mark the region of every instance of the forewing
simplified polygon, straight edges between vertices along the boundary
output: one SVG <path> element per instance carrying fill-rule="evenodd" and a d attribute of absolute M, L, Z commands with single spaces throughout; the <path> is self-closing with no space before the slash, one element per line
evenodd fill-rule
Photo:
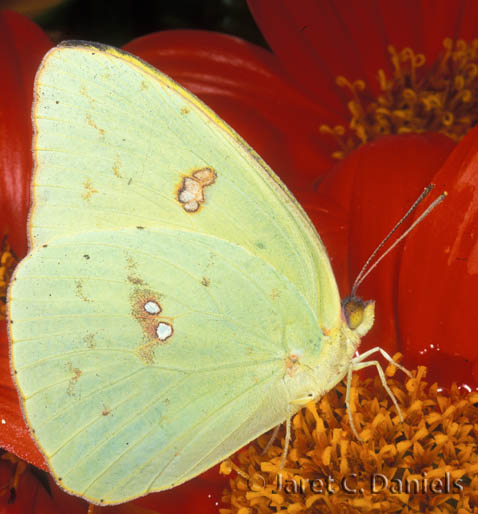
<path fill-rule="evenodd" d="M 34 147 L 36 166 L 33 189 L 34 207 L 31 217 L 30 236 L 32 246 L 40 245 L 56 237 L 82 231 L 142 226 L 151 228 L 170 227 L 213 235 L 239 245 L 265 260 L 297 286 L 327 330 L 339 324 L 340 306 L 336 283 L 324 248 L 310 221 L 285 187 L 261 159 L 237 134 L 196 98 L 165 75 L 136 58 L 113 48 L 85 43 L 54 48 L 44 60 L 37 76 L 33 114 L 35 133 Z"/>

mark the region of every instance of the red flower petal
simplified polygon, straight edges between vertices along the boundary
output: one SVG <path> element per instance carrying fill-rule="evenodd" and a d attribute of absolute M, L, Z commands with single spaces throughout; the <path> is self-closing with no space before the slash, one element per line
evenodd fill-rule
<path fill-rule="evenodd" d="M 348 221 L 341 226 L 345 233 L 338 238 L 336 234 L 330 242 L 327 229 L 321 234 L 330 253 L 334 256 L 333 265 L 342 296 L 349 294 L 352 283 L 370 254 L 406 211 L 434 176 L 456 144 L 445 136 L 438 134 L 389 136 L 362 147 L 340 163 L 320 185 L 318 194 L 329 197 L 329 201 L 344 212 Z M 376 299 L 376 320 L 373 328 L 363 341 L 360 352 L 375 346 L 381 346 L 390 353 L 396 352 L 400 333 L 395 318 L 397 277 L 403 246 L 393 251 L 365 281 L 358 291 L 358 295 L 365 299 Z M 336 248 L 337 242 L 348 247 Z M 327 220 L 323 217 L 322 222 L 327 225 Z M 427 220 L 422 225 L 427 226 Z"/>
<path fill-rule="evenodd" d="M 2 488 L 14 485 L 14 491 L 5 490 L 5 494 L 0 495 L 0 514 L 65 514 L 86 514 L 88 507 L 86 502 L 61 491 L 46 475 L 44 479 L 49 483 L 44 483 L 40 480 L 37 472 L 23 462 L 13 463 L 4 458 L 0 458 L 0 484 Z M 24 469 L 18 476 L 18 483 L 12 484 L 16 469 Z"/>
<path fill-rule="evenodd" d="M 264 36 L 284 67 L 316 101 L 342 117 L 342 123 L 348 119 L 347 103 L 349 99 L 344 90 L 337 87 L 335 81 L 338 75 L 344 75 L 351 80 L 368 78 L 371 73 L 374 80 L 369 80 L 369 85 L 377 84 L 374 75 L 387 60 L 386 42 L 375 7 L 371 2 L 349 1 L 341 7 L 337 3 L 326 1 L 306 0 L 299 2 L 291 0 L 278 1 L 273 3 L 262 0 L 248 0 L 249 7 Z"/>
<path fill-rule="evenodd" d="M 33 96 L 33 81 L 36 70 L 45 52 L 53 45 L 41 29 L 26 18 L 13 12 L 0 11 L 0 61 L 2 65 L 0 104 L 0 235 L 7 229 L 10 244 L 17 255 L 24 255 L 27 249 L 26 236 L 26 222 L 30 199 L 30 181 L 32 168 L 31 147 L 32 136 L 31 117 L 31 107 Z"/>
<path fill-rule="evenodd" d="M 335 194 L 331 194 L 332 180 L 329 187 L 329 179 L 327 178 L 324 184 L 319 185 L 318 191 L 301 191 L 296 195 L 296 199 L 304 209 L 314 224 L 324 244 L 331 263 L 340 289 L 342 293 L 346 293 L 349 288 L 348 269 L 346 256 L 348 249 L 348 226 L 349 209 L 344 208 L 341 202 L 338 202 Z"/>
<path fill-rule="evenodd" d="M 432 379 L 439 379 L 441 383 L 461 380 L 474 386 L 478 385 L 478 375 L 473 385 L 471 379 L 472 367 L 478 365 L 478 346 L 475 339 L 476 299 L 478 285 L 478 127 L 468 133 L 433 179 L 439 190 L 447 190 L 449 195 L 442 205 L 418 228 L 407 239 L 400 270 L 398 308 L 403 349 L 406 355 L 415 362 L 431 365 Z"/>
<path fill-rule="evenodd" d="M 330 115 L 328 110 L 323 109 L 300 93 L 285 76 L 274 57 L 263 49 L 234 37 L 209 32 L 180 30 L 157 33 L 137 39 L 125 46 L 125 50 L 132 52 L 169 75 L 197 95 L 244 137 L 286 183 L 296 190 L 309 184 L 333 164 L 331 156 L 336 144 L 333 140 L 319 134 L 320 123 L 335 124 L 339 119 Z"/>
<path fill-rule="evenodd" d="M 136 505 L 152 508 L 157 508 L 161 514 L 175 514 L 179 512 L 185 513 L 206 514 L 216 514 L 219 509 L 219 505 L 222 505 L 221 500 L 222 493 L 228 484 L 228 478 L 218 475 L 218 465 L 207 472 L 179 486 L 162 492 L 151 494 L 135 501 Z"/>
<path fill-rule="evenodd" d="M 10 371 L 8 341 L 6 330 L 6 324 L 3 320 L 0 324 L 0 375 L 1 379 L 0 386 L 0 447 L 12 452 L 12 453 L 42 469 L 47 470 L 47 467 L 43 457 L 36 446 L 31 437 L 23 417 L 16 389 L 13 383 Z"/>

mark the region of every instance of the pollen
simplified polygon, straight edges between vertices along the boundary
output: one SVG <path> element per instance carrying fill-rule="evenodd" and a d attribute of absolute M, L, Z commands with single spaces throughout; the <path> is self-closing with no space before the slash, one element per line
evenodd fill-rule
<path fill-rule="evenodd" d="M 394 378 L 395 367 L 389 364 L 386 373 L 404 416 L 403 424 L 395 412 L 378 378 L 366 379 L 354 374 L 352 396 L 354 418 L 364 442 L 357 441 L 349 425 L 345 402 L 346 384 L 342 382 L 316 403 L 310 403 L 292 418 L 291 444 L 285 464 L 281 467 L 285 435 L 283 426 L 276 442 L 269 446 L 270 433 L 266 433 L 222 464 L 220 472 L 230 476 L 230 489 L 224 492 L 223 499 L 226 508 L 220 509 L 221 514 L 291 512 L 295 513 L 328 512 L 370 513 L 375 512 L 418 513 L 428 509 L 436 513 L 475 512 L 478 506 L 478 391 L 463 393 L 454 384 L 448 392 L 439 391 L 437 384 L 429 385 L 424 379 L 427 368 L 419 367 L 405 383 Z"/>
<path fill-rule="evenodd" d="M 319 132 L 332 135 L 336 139 L 339 149 L 332 156 L 340 160 L 362 144 L 386 134 L 422 133 L 430 131 L 443 133 L 457 142 L 478 122 L 478 38 L 469 43 L 459 39 L 455 44 L 449 37 L 443 41 L 444 50 L 439 58 L 433 63 L 426 63 L 425 55 L 416 53 L 409 47 L 398 52 L 392 45 L 388 48 L 393 69 L 392 77 L 388 77 L 383 69 L 378 70 L 378 78 L 380 93 L 377 97 L 367 90 L 364 80 L 351 81 L 340 75 L 336 80 L 337 85 L 348 90 L 350 97 L 348 107 L 351 116 L 349 127 L 321 125 Z"/>
<path fill-rule="evenodd" d="M 13 272 L 18 262 L 18 260 L 9 245 L 6 237 L 4 237 L 0 245 L 0 319 L 6 319 L 6 302 L 8 285 Z"/>

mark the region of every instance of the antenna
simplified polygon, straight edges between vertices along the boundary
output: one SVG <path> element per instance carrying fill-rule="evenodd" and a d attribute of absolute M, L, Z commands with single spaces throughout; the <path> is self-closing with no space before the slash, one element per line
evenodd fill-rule
<path fill-rule="evenodd" d="M 350 296 L 351 297 L 355 296 L 356 291 L 358 288 L 369 274 L 389 252 L 393 250 L 429 213 L 439 204 L 445 199 L 448 193 L 444 192 L 437 198 L 429 206 L 412 224 L 382 255 L 378 257 L 376 261 L 371 266 L 370 264 L 389 239 L 409 216 L 415 211 L 418 206 L 431 191 L 434 187 L 434 184 L 429 184 L 413 204 L 372 253 L 363 266 L 356 279 L 353 285 Z"/>

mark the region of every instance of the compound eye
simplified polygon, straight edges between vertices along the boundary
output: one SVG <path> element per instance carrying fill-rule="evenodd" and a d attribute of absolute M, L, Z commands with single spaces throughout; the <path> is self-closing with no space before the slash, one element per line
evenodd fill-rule
<path fill-rule="evenodd" d="M 348 326 L 351 330 L 354 330 L 360 326 L 364 318 L 364 311 L 365 305 L 363 301 L 359 298 L 355 297 L 350 297 L 343 300 L 342 305 L 343 312 Z"/>

